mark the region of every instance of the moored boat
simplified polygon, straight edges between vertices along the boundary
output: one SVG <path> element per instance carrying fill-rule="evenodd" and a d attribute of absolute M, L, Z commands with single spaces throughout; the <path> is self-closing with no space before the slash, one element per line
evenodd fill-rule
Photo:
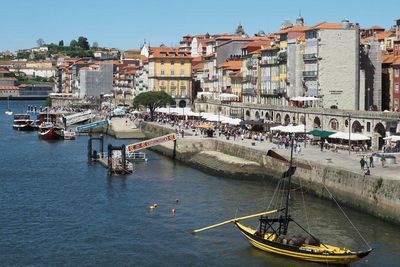
<path fill-rule="evenodd" d="M 289 206 L 291 190 L 291 180 L 296 168 L 293 164 L 293 145 L 292 147 L 289 168 L 282 176 L 275 191 L 269 207 L 274 207 L 275 209 L 261 213 L 246 216 L 232 219 L 224 222 L 192 231 L 195 233 L 221 226 L 232 222 L 248 240 L 253 246 L 263 251 L 301 260 L 330 264 L 351 264 L 367 256 L 373 250 L 339 205 L 326 186 L 325 188 L 357 233 L 365 243 L 368 249 L 359 251 L 353 251 L 344 247 L 334 246 L 321 241 L 308 230 L 295 220 L 289 213 Z M 254 218 L 259 216 L 259 225 L 256 229 L 246 226 L 240 222 L 246 219 Z M 295 233 L 289 230 L 289 223 L 294 224 L 303 234 Z M 286 199 L 286 201 L 281 200 Z"/>
<path fill-rule="evenodd" d="M 46 122 L 45 122 L 41 124 L 38 129 L 38 137 L 44 140 L 62 140 L 63 138 L 63 128 L 56 125 L 52 123 Z"/>
<path fill-rule="evenodd" d="M 32 121 L 29 114 L 15 114 L 14 116 L 13 125 L 13 129 L 19 131 L 32 131 L 37 129 L 36 124 L 35 126 L 33 119 Z"/>

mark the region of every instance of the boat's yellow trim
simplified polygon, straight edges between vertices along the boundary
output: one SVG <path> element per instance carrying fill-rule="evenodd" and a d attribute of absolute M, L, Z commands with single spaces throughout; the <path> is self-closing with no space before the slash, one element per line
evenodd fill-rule
<path fill-rule="evenodd" d="M 250 242 L 254 246 L 264 251 L 265 251 L 295 258 L 308 261 L 329 263 L 334 264 L 349 264 L 360 259 L 354 254 L 346 254 L 351 252 L 351 251 L 332 246 L 326 244 L 318 246 L 304 245 L 300 247 L 300 249 L 311 250 L 316 253 L 320 253 L 325 252 L 336 254 L 343 254 L 341 255 L 328 255 L 305 253 L 298 252 L 277 248 L 260 242 L 254 239 L 250 236 L 245 234 L 246 232 L 253 236 L 256 231 L 239 223 L 236 223 L 237 227 L 240 229 L 243 234 Z M 274 235 L 269 235 L 266 239 L 272 242 L 276 238 Z"/>

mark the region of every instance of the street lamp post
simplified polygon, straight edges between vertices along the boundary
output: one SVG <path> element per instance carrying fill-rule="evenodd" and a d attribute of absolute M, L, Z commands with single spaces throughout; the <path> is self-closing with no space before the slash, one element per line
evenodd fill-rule
<path fill-rule="evenodd" d="M 348 145 L 349 147 L 349 156 L 351 153 L 351 114 L 348 115 L 348 119 L 349 135 Z"/>

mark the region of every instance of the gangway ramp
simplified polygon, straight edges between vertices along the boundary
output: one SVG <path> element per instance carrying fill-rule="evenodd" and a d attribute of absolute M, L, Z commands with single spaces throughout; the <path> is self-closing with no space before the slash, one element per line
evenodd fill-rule
<path fill-rule="evenodd" d="M 149 148 L 167 142 L 171 141 L 175 141 L 177 138 L 175 133 L 170 133 L 172 134 L 169 134 L 158 137 L 140 142 L 136 143 L 126 146 L 127 158 L 133 157 L 136 152 L 140 150 Z"/>
<path fill-rule="evenodd" d="M 104 126 L 109 124 L 109 120 L 101 120 L 103 121 L 99 121 L 83 125 L 76 127 L 76 132 L 80 132 L 89 130 L 97 127 Z"/>
<path fill-rule="evenodd" d="M 87 121 L 93 118 L 94 116 L 93 112 L 90 110 L 86 110 L 88 111 L 85 111 L 69 115 L 65 116 L 64 115 L 61 119 L 63 124 L 67 124 L 65 125 L 68 126 L 82 122 Z"/>

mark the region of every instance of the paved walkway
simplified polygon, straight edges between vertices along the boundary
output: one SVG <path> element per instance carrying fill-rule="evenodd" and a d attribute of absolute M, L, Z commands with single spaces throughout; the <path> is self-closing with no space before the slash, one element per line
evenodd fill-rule
<path fill-rule="evenodd" d="M 299 155 L 294 152 L 294 156 L 303 160 L 336 167 L 357 173 L 364 173 L 361 169 L 360 162 L 361 156 L 353 152 L 349 155 L 349 151 L 340 150 L 337 152 L 327 151 L 325 150 L 321 152 L 319 146 L 314 146 L 307 144 L 306 149 L 302 143 L 301 154 Z M 277 145 L 268 141 L 255 141 L 255 146 L 251 145 L 253 141 L 249 139 L 241 140 L 237 137 L 234 141 L 232 137 L 228 141 L 225 136 L 221 135 L 221 137 L 214 137 L 218 140 L 248 147 L 266 152 L 271 149 L 275 150 L 276 152 L 289 158 L 290 156 L 290 149 L 278 149 Z M 400 180 L 400 173 L 399 175 L 400 168 L 399 164 L 383 166 L 380 165 L 370 168 L 371 176 L 377 178 L 382 177 L 383 179 L 396 180 Z M 185 129 L 185 139 L 197 139 L 206 138 L 208 137 L 194 136 L 192 129 Z M 168 124 L 164 124 L 152 122 L 146 122 L 150 123 L 168 128 L 172 130 L 178 127 L 172 127 Z M 331 159 L 329 164 L 326 159 Z M 397 160 L 399 160 L 398 156 Z"/>

